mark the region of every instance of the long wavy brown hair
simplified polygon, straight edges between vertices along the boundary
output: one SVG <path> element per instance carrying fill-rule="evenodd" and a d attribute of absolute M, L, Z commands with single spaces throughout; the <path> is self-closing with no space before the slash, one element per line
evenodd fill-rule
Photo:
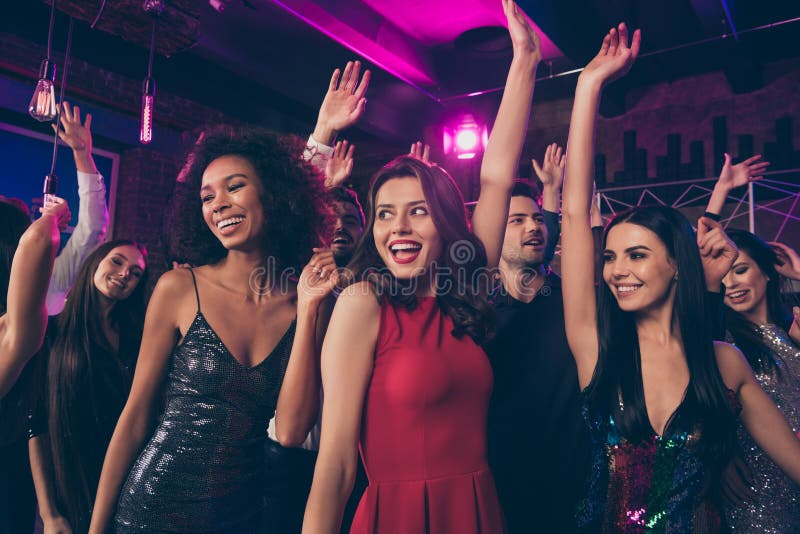
<path fill-rule="evenodd" d="M 101 245 L 89 255 L 82 265 L 63 311 L 57 318 L 56 332 L 49 348 L 47 372 L 48 378 L 48 436 L 53 463 L 57 506 L 76 533 L 87 531 L 105 453 L 118 417 L 127 399 L 136 358 L 141 340 L 145 308 L 146 270 L 132 294 L 126 299 L 115 303 L 110 314 L 111 327 L 119 331 L 119 347 L 116 351 L 106 337 L 100 303 L 101 296 L 92 279 L 100 263 L 112 249 L 124 245 L 136 246 L 148 261 L 145 248 L 131 240 L 115 240 Z"/>

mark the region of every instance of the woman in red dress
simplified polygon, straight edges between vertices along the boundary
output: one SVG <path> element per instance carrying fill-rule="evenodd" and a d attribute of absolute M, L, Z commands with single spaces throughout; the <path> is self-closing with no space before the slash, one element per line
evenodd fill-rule
<path fill-rule="evenodd" d="M 455 182 L 441 169 L 411 157 L 399 157 L 377 173 L 370 186 L 367 228 L 349 266 L 359 281 L 347 287 L 339 296 L 322 350 L 322 370 L 324 399 L 320 450 L 303 526 L 303 533 L 337 533 L 344 507 L 353 484 L 359 447 L 370 483 L 359 505 L 351 529 L 351 533 L 503 533 L 503 519 L 486 456 L 486 415 L 492 387 L 492 371 L 480 344 L 491 332 L 491 310 L 484 298 L 492 281 L 487 269 L 497 266 L 511 190 L 528 121 L 536 67 L 541 57 L 537 38 L 512 0 L 502 1 L 515 51 L 504 94 L 481 168 L 481 192 L 472 220 L 474 234 L 470 232 L 461 196 Z"/>

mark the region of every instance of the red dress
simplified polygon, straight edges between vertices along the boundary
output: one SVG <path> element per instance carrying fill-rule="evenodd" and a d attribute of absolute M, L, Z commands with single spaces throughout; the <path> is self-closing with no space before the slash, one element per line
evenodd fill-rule
<path fill-rule="evenodd" d="M 493 479 L 487 462 L 486 437 L 487 412 L 493 381 L 491 367 L 483 350 L 467 335 L 458 340 L 452 335 L 453 321 L 439 309 L 435 297 L 420 299 L 418 307 L 412 311 L 386 304 L 382 306 L 373 373 L 365 398 L 360 447 L 369 482 L 355 515 L 351 534 L 491 534 L 505 532 L 504 522 Z"/>

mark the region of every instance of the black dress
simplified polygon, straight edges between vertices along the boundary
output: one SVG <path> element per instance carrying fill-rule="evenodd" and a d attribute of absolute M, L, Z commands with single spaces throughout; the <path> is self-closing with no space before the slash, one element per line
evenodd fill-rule
<path fill-rule="evenodd" d="M 165 393 L 166 406 L 154 433 L 134 464 L 120 494 L 114 525 L 117 532 L 258 532 L 262 530 L 263 489 L 264 485 L 263 448 L 268 422 L 273 414 L 293 343 L 295 323 L 291 325 L 270 355 L 255 367 L 246 368 L 236 360 L 201 313 L 198 294 L 198 311 L 181 344 L 174 350 Z"/>

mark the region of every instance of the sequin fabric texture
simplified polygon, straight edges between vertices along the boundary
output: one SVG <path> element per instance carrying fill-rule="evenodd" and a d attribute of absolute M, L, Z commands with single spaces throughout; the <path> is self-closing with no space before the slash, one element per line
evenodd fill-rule
<path fill-rule="evenodd" d="M 786 475 L 782 471 L 753 440 L 741 426 L 738 432 L 739 445 L 745 454 L 753 476 L 753 488 L 756 493 L 756 503 L 726 511 L 727 520 L 733 532 L 742 533 L 756 532 L 769 534 L 800 533 L 800 487 Z M 781 328 L 772 324 L 757 326 L 765 348 L 776 362 L 779 371 L 770 373 L 758 372 L 756 378 L 764 390 L 772 399 L 784 415 L 795 433 L 800 432 L 800 351 Z"/>
<path fill-rule="evenodd" d="M 578 510 L 578 524 L 583 532 L 628 533 L 692 533 L 696 513 L 702 506 L 701 494 L 705 477 L 705 469 L 695 447 L 699 437 L 699 430 L 686 431 L 680 420 L 681 406 L 667 427 L 664 437 L 654 434 L 638 443 L 631 443 L 621 435 L 612 418 L 590 414 L 586 392 L 583 393 L 583 415 L 590 428 L 592 457 L 592 466 L 587 497 Z"/>
<path fill-rule="evenodd" d="M 166 389 L 166 407 L 152 437 L 136 461 L 121 491 L 115 522 L 116 532 L 261 532 L 264 478 L 262 449 L 268 421 L 272 417 L 291 350 L 295 327 L 294 322 L 270 355 L 256 367 L 248 368 L 238 363 L 199 311 L 182 342 L 173 353 Z"/>

